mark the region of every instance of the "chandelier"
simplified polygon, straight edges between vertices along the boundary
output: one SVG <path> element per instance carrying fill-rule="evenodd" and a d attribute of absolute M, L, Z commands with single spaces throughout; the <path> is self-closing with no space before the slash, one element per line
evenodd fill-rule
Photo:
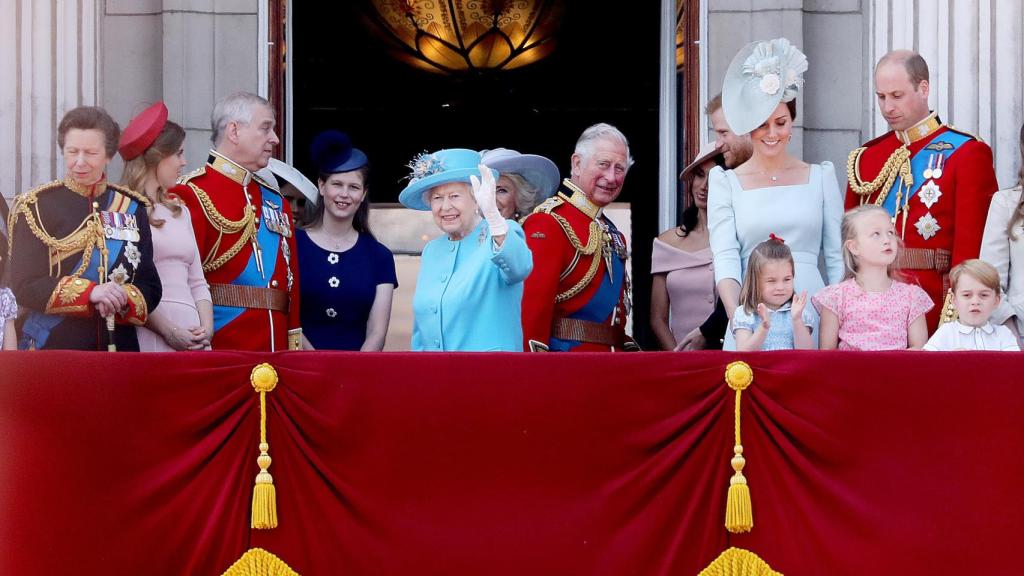
<path fill-rule="evenodd" d="M 381 29 L 399 48 L 394 52 L 399 59 L 415 67 L 437 73 L 449 74 L 485 70 L 505 70 L 517 68 L 539 61 L 550 54 L 555 48 L 555 33 L 563 11 L 561 0 L 373 0 L 374 18 Z"/>

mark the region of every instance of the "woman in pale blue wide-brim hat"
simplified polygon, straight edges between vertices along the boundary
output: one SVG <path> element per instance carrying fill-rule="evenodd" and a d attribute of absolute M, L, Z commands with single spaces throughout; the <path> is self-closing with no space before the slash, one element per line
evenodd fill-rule
<path fill-rule="evenodd" d="M 521 304 L 524 280 L 532 270 L 532 257 L 520 224 L 502 217 L 497 205 L 495 183 L 500 174 L 481 163 L 481 155 L 476 151 L 465 149 L 448 149 L 416 156 L 410 165 L 409 185 L 400 193 L 400 202 L 408 208 L 430 211 L 442 234 L 424 246 L 413 302 L 414 322 L 411 349 L 421 351 L 522 351 Z"/>
<path fill-rule="evenodd" d="M 827 284 L 818 267 L 819 255 L 824 254 L 828 284 L 841 281 L 843 274 L 840 233 L 843 203 L 832 163 L 807 164 L 788 150 L 797 113 L 796 99 L 804 83 L 803 75 L 808 69 L 807 57 L 784 37 L 775 40 L 754 42 L 740 50 L 728 68 L 723 86 L 722 103 L 727 122 L 736 134 L 750 134 L 754 152 L 749 160 L 732 170 L 713 168 L 709 177 L 708 217 L 716 285 L 730 319 L 737 313 L 739 296 L 747 261 L 754 247 L 772 234 L 783 239 L 792 252 L 794 260 L 794 291 L 811 296 Z M 725 336 L 724 349 L 735 350 L 735 341 L 732 322 Z M 816 342 L 819 334 L 818 316 L 813 314 L 812 336 Z"/>

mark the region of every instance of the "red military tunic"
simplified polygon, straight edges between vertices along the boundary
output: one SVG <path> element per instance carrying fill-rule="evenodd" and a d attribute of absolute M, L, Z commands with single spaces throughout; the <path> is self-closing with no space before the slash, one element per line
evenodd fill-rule
<path fill-rule="evenodd" d="M 933 114 L 906 132 L 891 131 L 852 152 L 848 164 L 847 209 L 870 201 L 885 206 L 895 218 L 896 233 L 904 239 L 899 261 L 904 274 L 917 283 L 929 294 L 936 306 L 927 315 L 929 332 L 936 330 L 947 293 L 949 269 L 962 261 L 978 257 L 990 200 L 998 187 L 994 171 L 991 149 L 971 135 L 960 132 L 943 123 Z M 908 201 L 898 190 L 900 181 L 898 174 L 901 165 L 913 173 L 913 181 L 920 187 Z M 894 196 L 902 198 L 896 209 Z M 888 161 L 891 169 L 885 170 Z"/>
<path fill-rule="evenodd" d="M 590 200 L 568 180 L 564 180 L 557 195 L 544 202 L 524 222 L 523 226 L 534 263 L 533 270 L 525 282 L 522 309 L 525 350 L 531 349 L 531 341 L 542 344 L 553 351 L 616 351 L 633 343 L 624 335 L 629 306 L 629 280 L 625 271 L 626 249 L 624 237 Z"/>
<path fill-rule="evenodd" d="M 301 336 L 299 325 L 299 284 L 293 224 L 289 204 L 276 189 L 251 172 L 215 151 L 211 151 L 207 164 L 184 178 L 171 192 L 181 197 L 189 209 L 200 255 L 213 298 L 215 331 L 212 348 L 261 351 L 276 351 L 299 348 Z"/>

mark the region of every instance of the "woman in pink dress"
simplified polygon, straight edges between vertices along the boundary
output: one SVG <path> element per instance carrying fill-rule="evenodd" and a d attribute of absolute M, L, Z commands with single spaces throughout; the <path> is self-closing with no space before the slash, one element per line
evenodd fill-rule
<path fill-rule="evenodd" d="M 167 120 L 167 107 L 159 101 L 133 119 L 122 135 L 119 150 L 126 162 L 121 183 L 145 193 L 152 203 L 149 214 L 154 250 L 154 259 L 161 281 L 164 295 L 158 307 L 151 312 L 146 326 L 137 328 L 140 351 L 149 352 L 195 350 L 209 349 L 213 331 L 212 301 L 187 208 L 175 198 L 166 195 L 166 191 L 175 185 L 185 164 L 183 147 L 185 132 L 180 126 Z"/>
<path fill-rule="evenodd" d="M 712 167 L 723 164 L 723 156 L 713 143 L 707 143 L 680 175 L 686 189 L 686 202 L 681 225 L 664 232 L 653 241 L 652 273 L 651 325 L 663 350 L 720 349 L 727 317 L 720 303 L 715 285 L 707 223 L 708 174 Z"/>

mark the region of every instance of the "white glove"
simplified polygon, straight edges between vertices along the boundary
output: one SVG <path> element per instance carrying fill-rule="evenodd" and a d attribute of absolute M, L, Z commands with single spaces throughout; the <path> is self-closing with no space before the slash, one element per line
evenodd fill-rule
<path fill-rule="evenodd" d="M 488 224 L 490 233 L 492 237 L 507 235 L 509 226 L 506 220 L 499 212 L 496 202 L 496 187 L 493 174 L 487 166 L 481 163 L 478 167 L 482 176 L 482 180 L 473 175 L 470 176 L 471 183 L 475 200 L 484 218 Z"/>

